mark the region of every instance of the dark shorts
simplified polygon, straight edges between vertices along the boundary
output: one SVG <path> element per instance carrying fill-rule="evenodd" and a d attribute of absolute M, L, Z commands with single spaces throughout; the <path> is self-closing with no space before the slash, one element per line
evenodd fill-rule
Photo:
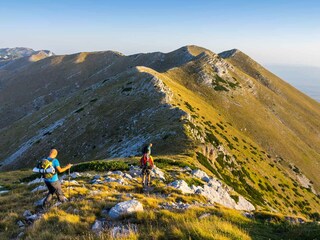
<path fill-rule="evenodd" d="M 150 167 L 143 167 L 142 170 L 141 174 L 144 175 L 150 175 L 152 168 Z"/>

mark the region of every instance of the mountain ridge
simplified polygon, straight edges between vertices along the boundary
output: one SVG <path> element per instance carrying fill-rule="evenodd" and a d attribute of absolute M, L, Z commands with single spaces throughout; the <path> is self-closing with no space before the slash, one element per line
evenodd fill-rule
<path fill-rule="evenodd" d="M 0 113 L 5 116 L 0 120 L 0 148 L 1 170 L 30 167 L 44 154 L 44 149 L 54 146 L 63 151 L 62 163 L 139 155 L 141 145 L 153 141 L 157 154 L 187 155 L 199 162 L 218 177 L 257 205 L 287 212 L 299 211 L 307 214 L 311 208 L 317 209 L 317 193 L 320 188 L 320 179 L 318 175 L 320 154 L 318 149 L 319 139 L 320 105 L 281 80 L 239 50 L 231 50 L 232 54 L 216 54 L 204 48 L 189 45 L 168 53 L 158 52 L 125 56 L 119 53 L 110 51 L 46 57 L 14 71 L 10 70 L 0 78 Z M 291 199 L 278 196 L 274 199 L 275 193 L 285 191 Z M 297 207 L 295 201 L 308 201 L 308 205 Z"/>

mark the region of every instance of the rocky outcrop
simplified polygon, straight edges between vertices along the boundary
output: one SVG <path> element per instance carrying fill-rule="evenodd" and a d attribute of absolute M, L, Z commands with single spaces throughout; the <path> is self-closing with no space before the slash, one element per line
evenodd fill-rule
<path fill-rule="evenodd" d="M 139 201 L 135 200 L 131 200 L 123 202 L 117 204 L 112 208 L 111 209 L 108 214 L 112 219 L 116 219 L 122 216 L 127 215 L 132 213 L 137 212 L 143 211 L 143 206 Z"/>

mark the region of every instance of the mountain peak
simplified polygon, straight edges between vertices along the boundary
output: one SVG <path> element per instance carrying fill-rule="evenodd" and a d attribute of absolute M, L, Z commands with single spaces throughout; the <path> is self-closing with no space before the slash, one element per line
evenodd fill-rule
<path fill-rule="evenodd" d="M 241 51 L 237 49 L 233 49 L 225 51 L 224 51 L 218 54 L 220 57 L 225 58 L 229 58 L 234 56 L 235 54 L 240 53 L 241 53 Z"/>

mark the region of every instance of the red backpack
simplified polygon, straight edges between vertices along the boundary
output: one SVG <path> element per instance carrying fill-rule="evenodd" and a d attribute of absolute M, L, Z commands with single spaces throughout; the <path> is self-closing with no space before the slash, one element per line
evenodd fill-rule
<path fill-rule="evenodd" d="M 149 158 L 147 154 L 145 154 L 141 157 L 140 164 L 142 167 L 153 167 L 153 163 L 150 156 Z"/>

